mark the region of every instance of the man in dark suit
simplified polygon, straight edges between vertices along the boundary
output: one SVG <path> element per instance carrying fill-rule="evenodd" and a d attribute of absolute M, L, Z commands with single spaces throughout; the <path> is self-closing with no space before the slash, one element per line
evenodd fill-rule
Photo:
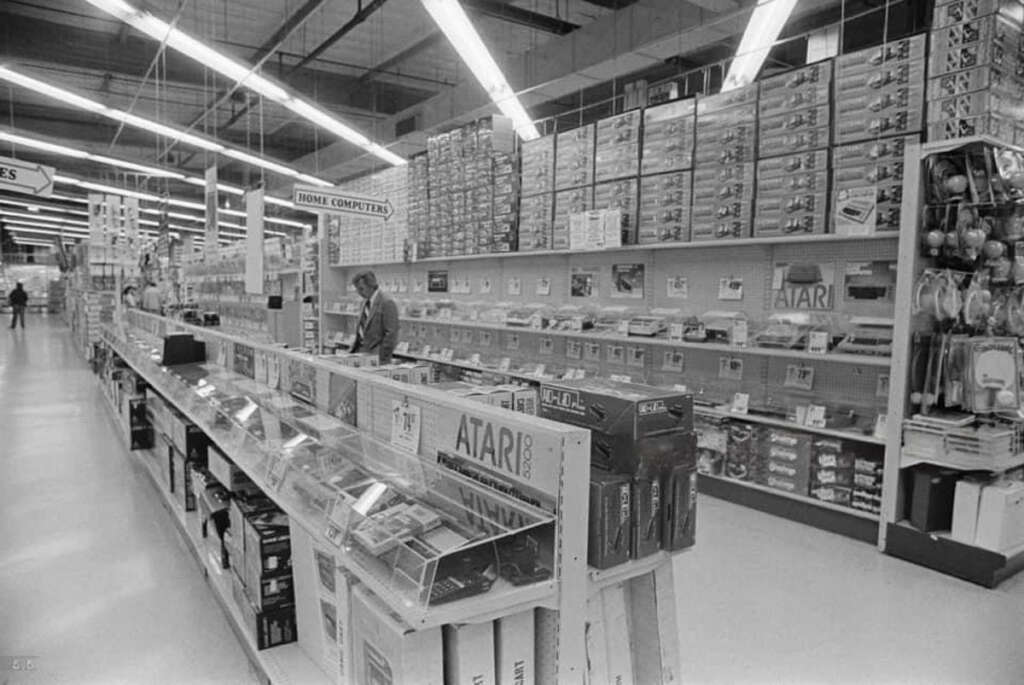
<path fill-rule="evenodd" d="M 364 301 L 358 321 L 355 340 L 351 348 L 352 352 L 372 353 L 377 351 L 381 365 L 390 363 L 399 337 L 399 318 L 397 306 L 393 299 L 380 289 L 375 274 L 371 271 L 358 272 L 351 281 Z"/>

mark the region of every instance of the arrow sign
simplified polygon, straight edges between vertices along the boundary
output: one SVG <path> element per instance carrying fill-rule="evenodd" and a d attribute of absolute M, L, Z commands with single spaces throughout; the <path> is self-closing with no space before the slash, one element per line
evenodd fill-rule
<path fill-rule="evenodd" d="M 52 194 L 55 170 L 54 168 L 4 157 L 0 157 L 0 190 L 26 194 L 44 197 L 48 197 Z"/>
<path fill-rule="evenodd" d="M 380 218 L 386 221 L 393 215 L 394 209 L 389 200 L 307 186 L 295 185 L 293 192 L 293 200 L 296 206 L 327 213 L 343 213 Z"/>

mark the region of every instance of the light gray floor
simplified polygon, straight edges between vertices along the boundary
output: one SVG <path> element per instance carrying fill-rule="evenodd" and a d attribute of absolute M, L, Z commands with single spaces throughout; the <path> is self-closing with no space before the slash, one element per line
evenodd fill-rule
<path fill-rule="evenodd" d="M 0 330 L 0 656 L 37 656 L 35 672 L 13 672 L 0 662 L 0 684 L 40 683 L 111 684 L 172 683 L 255 683 L 245 654 L 140 465 L 134 463 L 108 416 L 95 378 L 71 343 L 69 331 L 55 318 L 28 315 L 27 330 L 9 331 L 4 316 Z"/>
<path fill-rule="evenodd" d="M 244 653 L 143 473 L 115 434 L 96 384 L 60 322 L 33 316 L 26 332 L 0 329 L 0 654 L 38 656 L 33 675 L 0 670 L 0 683 L 252 683 Z M 1020 684 L 1024 678 L 1024 573 L 992 592 L 879 554 L 874 547 L 705 497 L 700 502 L 697 547 L 679 558 L 676 570 L 685 683 L 772 684 Z"/>

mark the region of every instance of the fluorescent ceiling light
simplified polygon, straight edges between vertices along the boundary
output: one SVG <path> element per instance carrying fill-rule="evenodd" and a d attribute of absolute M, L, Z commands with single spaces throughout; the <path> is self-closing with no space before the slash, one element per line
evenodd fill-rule
<path fill-rule="evenodd" d="M 74 106 L 88 110 L 149 132 L 154 132 L 173 140 L 177 140 L 208 151 L 217 152 L 252 165 L 306 182 L 328 187 L 334 185 L 328 182 L 290 168 L 282 164 L 223 145 L 215 141 L 120 110 L 102 104 L 82 97 L 65 90 L 13 71 L 8 68 L 0 66 L 0 78 Z"/>
<path fill-rule="evenodd" d="M 759 0 L 752 13 L 745 31 L 721 88 L 722 92 L 748 85 L 754 81 L 770 51 L 796 4 L 798 0 Z"/>
<path fill-rule="evenodd" d="M 489 96 L 503 114 L 511 119 L 518 134 L 525 140 L 539 139 L 539 133 L 458 1 L 454 0 L 420 0 L 423 5 Z"/>
<path fill-rule="evenodd" d="M 285 107 L 314 124 L 362 148 L 368 152 L 393 165 L 402 165 L 408 163 L 402 157 L 369 140 L 366 136 L 341 121 L 326 111 L 306 101 L 265 77 L 255 72 L 254 68 L 240 62 L 216 50 L 146 11 L 136 8 L 122 0 L 87 0 L 90 4 L 116 17 L 157 41 L 162 42 L 205 67 L 215 70 L 235 82 Z"/>

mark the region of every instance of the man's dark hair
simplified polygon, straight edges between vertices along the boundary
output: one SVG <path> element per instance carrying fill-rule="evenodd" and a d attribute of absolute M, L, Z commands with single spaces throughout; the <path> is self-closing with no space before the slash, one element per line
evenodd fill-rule
<path fill-rule="evenodd" d="M 372 288 L 376 288 L 378 285 L 377 279 L 373 271 L 368 270 L 358 272 L 354 275 L 351 281 L 353 285 L 357 285 L 361 282 Z"/>

